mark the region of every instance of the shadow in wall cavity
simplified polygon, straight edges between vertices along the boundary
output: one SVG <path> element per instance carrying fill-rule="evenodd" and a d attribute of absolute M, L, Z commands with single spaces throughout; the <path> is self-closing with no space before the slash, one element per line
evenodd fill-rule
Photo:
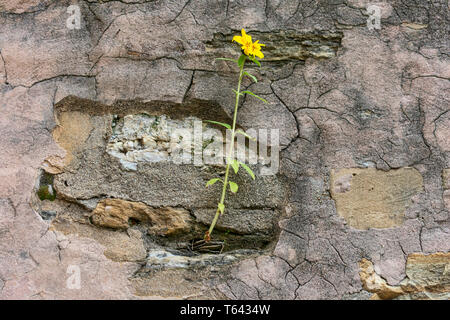
<path fill-rule="evenodd" d="M 213 120 L 231 124 L 231 120 L 218 104 L 208 101 L 192 100 L 182 104 L 154 101 L 146 103 L 139 101 L 120 101 L 111 106 L 85 99 L 69 96 L 59 102 L 55 107 L 56 128 L 53 133 L 55 141 L 67 151 L 66 158 L 52 166 L 52 160 L 46 159 L 47 170 L 55 174 L 51 177 L 46 172 L 44 181 L 54 189 L 56 201 L 50 204 L 46 200 L 45 212 L 54 211 L 52 223 L 54 229 L 67 233 L 78 233 L 108 243 L 115 242 L 114 238 L 125 234 L 145 248 L 148 254 L 155 248 L 172 252 L 167 257 L 239 252 L 238 256 L 245 256 L 269 248 L 278 233 L 277 224 L 286 194 L 284 178 L 280 175 L 258 176 L 255 181 L 246 175 L 240 175 L 232 179 L 239 184 L 239 195 L 229 195 L 226 205 L 228 211 L 219 221 L 214 234 L 214 242 L 205 245 L 197 241 L 203 237 L 215 213 L 220 189 L 218 184 L 205 189 L 206 182 L 213 177 L 223 177 L 225 164 L 211 165 L 176 164 L 171 161 L 136 157 L 152 146 L 152 152 L 169 141 L 161 141 L 162 120 L 168 125 L 186 124 L 186 119 Z M 117 143 L 122 154 L 130 154 L 131 165 L 127 167 L 124 161 L 109 148 Z M 124 148 L 124 141 L 119 141 L 122 136 L 134 141 L 136 145 Z M 153 141 L 147 142 L 139 133 L 143 129 Z M 223 129 L 209 124 L 202 124 L 205 130 L 209 128 Z M 114 251 L 114 259 L 119 260 L 120 254 Z M 161 255 L 154 254 L 153 260 Z"/>

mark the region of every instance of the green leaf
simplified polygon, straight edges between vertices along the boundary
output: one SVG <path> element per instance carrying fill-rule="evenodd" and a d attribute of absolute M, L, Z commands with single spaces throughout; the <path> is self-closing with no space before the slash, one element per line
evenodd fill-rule
<path fill-rule="evenodd" d="M 245 71 L 244 74 L 245 75 L 247 75 L 249 77 L 256 83 L 258 82 L 257 78 L 254 76 Z"/>
<path fill-rule="evenodd" d="M 239 167 L 239 163 L 235 158 L 231 163 L 231 165 L 236 175 L 238 173 Z"/>
<path fill-rule="evenodd" d="M 226 58 L 216 58 L 216 60 L 228 61 L 232 61 L 233 62 L 238 63 L 238 60 L 234 59 Z"/>
<path fill-rule="evenodd" d="M 236 193 L 238 190 L 238 185 L 234 182 L 230 181 L 229 183 L 231 192 Z"/>
<path fill-rule="evenodd" d="M 204 121 L 207 122 L 219 125 L 226 127 L 226 128 L 231 130 L 231 126 L 228 124 L 215 121 L 207 120 Z"/>
<path fill-rule="evenodd" d="M 259 61 L 254 58 L 250 57 L 248 57 L 249 59 L 260 67 L 261 67 L 261 65 Z"/>
<path fill-rule="evenodd" d="M 247 172 L 252 178 L 254 181 L 255 179 L 255 175 L 251 169 L 245 164 L 241 162 L 240 163 L 240 164 Z"/>
<path fill-rule="evenodd" d="M 250 91 L 247 90 L 240 93 L 245 94 L 249 94 L 257 98 L 266 103 L 267 103 L 267 99 L 266 101 L 265 99 L 258 96 Z"/>
<path fill-rule="evenodd" d="M 219 203 L 218 206 L 218 208 L 223 215 L 224 211 L 225 207 L 223 203 Z"/>
<path fill-rule="evenodd" d="M 214 179 L 210 179 L 206 184 L 206 188 L 207 187 L 214 184 L 218 181 L 220 180 L 221 182 L 222 180 L 218 178 L 212 178 Z"/>
<path fill-rule="evenodd" d="M 241 134 L 246 137 L 250 139 L 251 140 L 256 141 L 256 138 L 255 138 L 251 136 L 239 129 L 235 132 Z"/>
<path fill-rule="evenodd" d="M 245 61 L 247 57 L 245 54 L 242 54 L 239 58 L 237 64 L 238 62 L 238 66 L 241 67 Z"/>

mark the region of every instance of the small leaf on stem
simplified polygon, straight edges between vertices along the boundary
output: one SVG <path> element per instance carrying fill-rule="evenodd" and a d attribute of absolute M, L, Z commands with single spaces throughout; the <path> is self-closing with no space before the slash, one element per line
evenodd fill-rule
<path fill-rule="evenodd" d="M 251 169 L 245 164 L 241 162 L 240 163 L 240 164 L 247 172 L 252 178 L 254 181 L 255 179 L 255 175 Z"/>
<path fill-rule="evenodd" d="M 207 187 L 214 184 L 215 183 L 220 180 L 221 182 L 222 180 L 218 178 L 212 178 L 214 179 L 210 179 L 206 184 L 206 188 Z"/>
<path fill-rule="evenodd" d="M 239 162 L 235 159 L 230 163 L 236 175 L 238 173 L 239 167 Z"/>
<path fill-rule="evenodd" d="M 265 99 L 258 96 L 252 92 L 247 90 L 246 91 L 242 91 L 241 94 L 248 94 L 253 96 L 259 99 L 265 103 L 267 103 L 267 99 L 266 101 Z"/>
<path fill-rule="evenodd" d="M 231 192 L 236 193 L 238 190 L 238 185 L 234 182 L 230 181 L 229 183 Z"/>
<path fill-rule="evenodd" d="M 207 120 L 204 121 L 207 122 L 223 126 L 227 128 L 227 129 L 231 129 L 231 126 L 228 124 L 215 121 Z"/>
<path fill-rule="evenodd" d="M 219 211 L 220 209 L 221 214 L 225 213 L 224 212 L 225 207 L 223 203 L 219 203 L 218 206 Z"/>
<path fill-rule="evenodd" d="M 255 138 L 251 136 L 239 129 L 236 131 L 237 134 L 241 134 L 246 137 L 250 139 L 251 140 L 256 141 L 256 138 Z"/>
<path fill-rule="evenodd" d="M 246 59 L 248 57 L 244 54 L 243 54 L 239 57 L 238 62 L 238 66 L 241 67 Z"/>
<path fill-rule="evenodd" d="M 261 66 L 260 62 L 256 59 L 251 57 L 248 57 L 249 59 L 260 67 L 261 67 Z"/>
<path fill-rule="evenodd" d="M 257 78 L 253 75 L 252 75 L 245 71 L 244 74 L 245 75 L 247 75 L 249 77 L 256 83 L 258 82 Z"/>

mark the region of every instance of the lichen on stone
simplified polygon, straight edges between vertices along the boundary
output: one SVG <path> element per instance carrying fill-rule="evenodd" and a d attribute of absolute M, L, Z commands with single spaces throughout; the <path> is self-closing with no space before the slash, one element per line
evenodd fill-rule
<path fill-rule="evenodd" d="M 39 180 L 39 185 L 37 191 L 37 195 L 41 201 L 47 200 L 54 201 L 56 198 L 56 192 L 53 186 L 53 181 L 54 177 L 50 174 L 44 171 L 43 171 Z"/>

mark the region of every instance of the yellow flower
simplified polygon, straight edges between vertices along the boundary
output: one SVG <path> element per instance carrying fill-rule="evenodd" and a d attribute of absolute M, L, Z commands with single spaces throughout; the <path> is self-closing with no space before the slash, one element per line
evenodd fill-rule
<path fill-rule="evenodd" d="M 259 43 L 259 39 L 253 43 L 250 35 L 247 35 L 244 29 L 242 29 L 241 32 L 242 36 L 234 36 L 232 40 L 240 44 L 241 44 L 241 48 L 244 52 L 245 55 L 254 57 L 256 56 L 260 58 L 261 60 L 264 56 L 261 51 L 261 47 L 266 45 Z"/>
<path fill-rule="evenodd" d="M 259 39 L 252 44 L 252 48 L 251 51 L 253 55 L 259 57 L 261 59 L 265 57 L 261 51 L 261 47 L 266 45 L 262 44 L 260 44 L 259 41 Z"/>

